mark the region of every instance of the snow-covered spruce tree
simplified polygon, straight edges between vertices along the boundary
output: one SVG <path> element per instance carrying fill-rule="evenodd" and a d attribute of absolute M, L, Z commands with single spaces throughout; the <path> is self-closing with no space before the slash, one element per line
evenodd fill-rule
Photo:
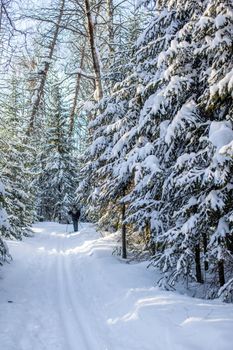
<path fill-rule="evenodd" d="M 198 282 L 202 282 L 200 267 L 199 247 L 200 241 L 200 230 L 196 224 L 195 207 L 192 207 L 194 177 L 191 170 L 189 174 L 185 173 L 183 184 L 179 177 L 180 171 L 184 170 L 181 165 L 186 159 L 188 165 L 193 160 L 189 154 L 198 150 L 198 140 L 200 133 L 202 120 L 197 105 L 197 76 L 198 72 L 193 61 L 193 44 L 190 38 L 190 33 L 200 10 L 200 4 L 196 3 L 189 4 L 189 10 L 187 14 L 187 4 L 180 2 L 173 9 L 176 19 L 182 24 L 167 48 L 159 56 L 158 66 L 163 69 L 161 89 L 157 95 L 159 99 L 156 114 L 161 113 L 162 119 L 158 129 L 164 129 L 161 141 L 157 142 L 156 154 L 162 165 L 165 176 L 161 196 L 162 204 L 159 211 L 161 227 L 156 238 L 156 244 L 160 249 L 155 259 L 165 274 L 165 283 L 169 272 L 169 282 L 173 283 L 178 276 L 194 276 L 193 266 L 195 266 L 195 277 Z M 188 188 L 183 188 L 186 183 Z"/>
<path fill-rule="evenodd" d="M 117 205 L 117 195 L 119 190 L 117 182 L 114 181 L 114 161 L 118 154 L 117 150 L 113 156 L 113 149 L 114 145 L 118 140 L 117 132 L 119 134 L 123 125 L 121 121 L 127 111 L 127 100 L 121 100 L 118 97 L 118 90 L 111 97 L 107 97 L 101 101 L 101 113 L 90 123 L 89 128 L 90 133 L 92 136 L 92 142 L 86 152 L 87 163 L 84 168 L 84 181 L 80 185 L 78 192 L 82 192 L 81 194 L 83 198 L 83 185 L 88 191 L 84 194 L 86 194 L 87 201 L 91 207 L 90 209 L 96 213 L 96 218 L 100 220 L 99 222 L 100 226 L 110 229 L 110 226 L 117 228 L 119 220 L 119 205 Z M 111 178 L 113 181 L 110 187 Z M 120 196 L 123 197 L 123 192 Z"/>
<path fill-rule="evenodd" d="M 185 47 L 189 46 L 186 36 L 187 30 L 183 29 L 191 15 L 195 16 L 196 5 L 189 9 L 189 14 L 186 15 L 187 7 L 183 2 L 180 11 L 170 3 L 165 4 L 159 1 L 156 5 L 156 14 L 143 34 L 139 39 L 137 56 L 138 60 L 138 80 L 142 85 L 141 97 L 144 105 L 140 114 L 137 127 L 139 139 L 130 154 L 135 152 L 137 161 L 133 168 L 137 184 L 127 199 L 129 203 L 129 219 L 140 229 L 149 229 L 149 242 L 153 236 L 160 247 L 162 242 L 157 239 L 165 230 L 171 227 L 172 222 L 168 220 L 170 207 L 171 215 L 175 207 L 170 201 L 171 197 L 166 198 L 162 192 L 164 177 L 169 176 L 174 161 L 184 150 L 186 141 L 182 134 L 183 130 L 191 131 L 195 129 L 195 113 L 187 113 L 187 118 L 182 111 L 176 119 L 180 119 L 177 124 L 178 134 L 173 130 L 180 138 L 168 148 L 164 137 L 166 128 L 182 107 L 187 99 L 187 108 L 183 107 L 183 112 L 189 111 L 193 104 L 188 102 L 192 95 L 192 88 L 195 84 L 195 74 L 189 65 L 190 46 L 182 62 L 179 62 L 181 56 L 178 50 L 179 43 L 176 37 L 180 36 L 181 48 L 185 40 Z M 162 213 L 162 207 L 166 207 L 166 213 Z"/>
<path fill-rule="evenodd" d="M 165 273 L 169 271 L 170 281 L 174 281 L 178 275 L 192 275 L 194 266 L 197 281 L 202 282 L 201 260 L 203 256 L 205 271 L 208 267 L 207 254 L 212 255 L 210 251 L 213 235 L 225 210 L 229 210 L 229 199 L 232 195 L 231 190 L 231 166 L 228 160 L 217 161 L 215 148 L 219 146 L 211 135 L 220 128 L 225 136 L 225 143 L 231 140 L 231 125 L 226 121 L 228 113 L 232 110 L 232 105 L 226 95 L 219 99 L 212 110 L 213 98 L 211 103 L 207 100 L 213 90 L 210 78 L 205 76 L 216 68 L 219 57 L 219 49 L 223 49 L 221 61 L 226 57 L 226 64 L 219 79 L 226 79 L 226 91 L 230 97 L 229 70 L 229 36 L 230 24 L 229 20 L 225 20 L 225 36 L 220 42 L 225 43 L 216 50 L 215 45 L 218 41 L 213 45 L 216 34 L 211 25 L 220 21 L 215 21 L 207 16 L 209 9 L 213 9 L 213 1 L 207 4 L 203 4 L 203 9 L 197 6 L 189 20 L 177 33 L 175 42 L 171 43 L 170 52 L 166 59 L 169 63 L 169 71 L 167 89 L 174 83 L 177 88 L 171 95 L 174 100 L 171 100 L 164 89 L 163 93 L 168 104 L 166 110 L 170 115 L 170 122 L 167 128 L 164 139 L 167 148 L 164 153 L 164 159 L 167 169 L 167 174 L 162 196 L 164 204 L 159 213 L 164 216 L 163 225 L 164 231 L 158 237 L 158 242 L 163 248 L 156 258 Z M 213 250 L 218 261 L 221 255 L 222 247 L 229 239 L 213 239 L 220 248 Z M 219 267 L 219 274 L 220 286 L 223 282 L 222 258 L 214 265 Z M 178 85 L 179 79 L 186 80 L 187 84 Z M 169 112 L 169 102 L 172 107 L 175 113 Z M 230 235 L 231 229 L 227 229 L 226 236 Z M 213 124 L 213 120 L 220 121 L 220 124 Z M 210 40 L 209 36 L 212 31 L 214 37 Z M 216 201 L 209 200 L 214 194 Z M 207 39 L 201 29 L 208 34 Z M 224 254 L 229 256 L 229 248 Z M 220 5 L 221 12 L 223 7 Z M 179 89 L 181 93 L 179 98 Z M 219 254 L 217 258 L 217 250 Z"/>
<path fill-rule="evenodd" d="M 73 152 L 74 151 L 72 141 L 69 135 L 68 112 L 64 105 L 64 99 L 58 79 L 53 79 L 48 86 L 49 92 L 47 98 L 47 104 L 46 117 L 47 123 L 45 126 L 45 134 L 40 154 L 38 156 L 38 163 L 40 167 L 37 185 L 38 191 L 37 208 L 39 216 L 46 220 L 54 220 L 65 223 L 68 219 L 68 209 L 74 199 L 74 195 L 76 184 L 76 163 Z"/>
<path fill-rule="evenodd" d="M 5 204 L 9 219 L 10 224 L 4 234 L 8 237 L 12 238 L 21 239 L 23 235 L 27 235 L 31 233 L 30 227 L 34 219 L 34 189 L 31 187 L 32 175 L 31 169 L 33 153 L 33 149 L 30 145 L 25 135 L 26 131 L 25 114 L 24 116 L 25 103 L 22 92 L 22 88 L 15 74 L 9 83 L 8 92 L 5 100 L 1 107 L 3 113 L 4 125 L 1 131 L 1 135 L 4 139 L 3 152 L 3 157 L 1 158 L 2 176 L 4 180 L 6 193 Z"/>
<path fill-rule="evenodd" d="M 211 222 L 210 237 L 210 241 L 208 246 L 210 265 L 212 270 L 218 270 L 218 280 L 221 287 L 220 293 L 223 293 L 225 282 L 227 286 L 226 298 L 233 300 L 233 284 L 228 282 L 233 278 L 233 252 L 232 241 L 233 237 L 232 214 L 232 199 L 233 195 L 232 186 L 233 182 L 232 167 L 232 159 L 229 154 L 219 156 L 219 148 L 224 146 L 233 140 L 233 107 L 232 96 L 233 88 L 232 77 L 233 67 L 232 58 L 233 5 L 231 1 L 222 2 L 217 0 L 210 0 L 207 4 L 203 15 L 197 23 L 194 40 L 198 40 L 201 44 L 197 52 L 199 59 L 202 63 L 202 80 L 206 80 L 206 85 L 202 84 L 203 89 L 203 93 L 200 97 L 199 102 L 205 113 L 209 122 L 208 137 L 214 149 L 207 170 L 209 177 L 207 182 L 205 199 L 208 221 Z"/>
<path fill-rule="evenodd" d="M 106 229 L 115 229 L 122 228 L 123 244 L 122 255 L 126 258 L 126 247 L 125 243 L 126 231 L 126 227 L 124 222 L 125 216 L 125 204 L 121 203 L 121 199 L 127 194 L 130 183 L 130 172 L 125 157 L 130 141 L 130 137 L 125 136 L 125 139 L 120 141 L 123 135 L 130 134 L 130 130 L 135 124 L 135 118 L 129 119 L 128 110 L 134 110 L 137 114 L 138 105 L 130 102 L 131 96 L 135 95 L 136 89 L 134 73 L 133 73 L 121 83 L 117 83 L 111 91 L 111 96 L 103 98 L 99 105 L 99 113 L 95 110 L 96 114 L 89 126 L 89 130 L 91 137 L 91 143 L 86 153 L 87 164 L 84 168 L 84 179 L 78 190 L 79 198 L 84 199 L 84 188 L 86 191 L 86 200 L 91 211 L 95 213 L 101 227 Z"/>
<path fill-rule="evenodd" d="M 183 16 L 168 4 L 158 2 L 156 5 L 156 11 L 154 17 L 143 34 L 138 41 L 138 50 L 137 54 L 138 62 L 138 70 L 139 80 L 144 87 L 141 93 L 143 101 L 143 106 L 138 123 L 138 132 L 141 139 L 144 139 L 139 150 L 142 156 L 138 160 L 136 175 L 138 183 L 132 193 L 132 197 L 128 196 L 128 200 L 132 203 L 129 207 L 130 211 L 129 219 L 134 220 L 136 225 L 143 229 L 149 228 L 149 242 L 153 237 L 156 239 L 163 230 L 166 223 L 166 216 L 161 219 L 161 207 L 164 202 L 162 195 L 163 181 L 169 170 L 165 157 L 166 145 L 164 141 L 164 136 L 166 128 L 173 115 L 179 110 L 183 102 L 182 97 L 184 98 L 190 94 L 189 90 L 191 77 L 180 77 L 177 75 L 176 79 L 170 79 L 169 69 L 171 69 L 171 63 L 176 47 L 175 37 L 186 22 L 189 17 Z M 184 87 L 188 91 L 183 91 Z M 175 104 L 179 101 L 178 105 Z"/>
<path fill-rule="evenodd" d="M 162 148 L 160 134 L 163 134 L 164 124 L 166 128 L 167 116 L 163 107 L 162 83 L 166 65 L 159 66 L 159 58 L 167 49 L 175 34 L 181 25 L 181 21 L 175 17 L 175 10 L 168 10 L 164 5 L 161 9 L 157 3 L 146 28 L 138 38 L 135 53 L 137 62 L 136 69 L 137 83 L 138 85 L 135 97 L 140 98 L 141 102 L 141 109 L 134 127 L 135 137 L 127 155 L 128 162 L 131 164 L 129 168 L 133 177 L 135 183 L 130 194 L 124 199 L 128 204 L 127 217 L 126 221 L 134 225 L 134 228 L 144 234 L 147 249 L 151 247 L 154 253 L 154 239 L 161 225 L 159 217 L 159 209 L 161 205 L 161 194 L 163 179 L 163 171 L 157 156 L 161 153 Z"/>
<path fill-rule="evenodd" d="M 122 232 L 122 256 L 126 258 L 126 248 L 124 243 L 126 239 L 127 207 L 124 197 L 127 196 L 133 185 L 133 168 L 137 159 L 138 155 L 134 153 L 127 155 L 130 151 L 137 135 L 137 131 L 135 127 L 141 107 L 141 101 L 140 94 L 136 93 L 137 85 L 136 74 L 133 71 L 123 82 L 115 86 L 111 97 L 113 99 L 105 112 L 108 120 L 108 125 L 105 130 L 105 134 L 111 141 L 111 146 L 108 158 L 107 163 L 98 170 L 100 175 L 103 180 L 100 187 L 100 200 L 102 194 L 106 200 L 112 202 L 119 213 L 118 217 Z M 128 243 L 131 244 L 131 239 L 128 233 Z M 132 231 L 128 224 L 128 232 Z M 111 112 L 108 109 L 110 106 Z M 118 109 L 120 105 L 122 108 Z"/>
<path fill-rule="evenodd" d="M 152 236 L 155 235 L 159 225 L 158 211 L 161 204 L 160 199 L 161 194 L 163 173 L 160 167 L 158 159 L 155 155 L 155 150 L 160 148 L 159 133 L 161 120 L 166 122 L 167 116 L 163 108 L 163 96 L 161 92 L 165 67 L 159 67 L 159 54 L 163 53 L 168 47 L 176 32 L 181 26 L 181 20 L 175 17 L 175 11 L 163 8 L 162 11 L 158 5 L 154 16 L 145 31 L 138 40 L 136 56 L 137 58 L 137 68 L 134 79 L 137 87 L 134 91 L 124 120 L 124 124 L 129 125 L 130 131 L 123 132 L 116 146 L 122 144 L 127 144 L 125 158 L 127 161 L 119 163 L 119 169 L 124 165 L 127 170 L 129 178 L 135 178 L 135 184 L 130 187 L 131 192 L 126 196 L 124 201 L 128 204 L 128 208 L 126 216 L 126 222 L 133 224 L 136 230 L 145 231 L 146 235 L 147 247 L 150 245 L 154 248 L 152 242 Z M 164 125 L 161 125 L 161 134 L 163 133 Z M 134 111 L 137 107 L 136 117 Z M 157 115 L 155 110 L 157 107 Z M 136 108 L 131 107 L 135 105 Z"/>

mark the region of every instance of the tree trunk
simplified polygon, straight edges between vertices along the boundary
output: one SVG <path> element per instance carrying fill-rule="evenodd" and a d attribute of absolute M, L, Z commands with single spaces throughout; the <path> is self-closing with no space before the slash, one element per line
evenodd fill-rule
<path fill-rule="evenodd" d="M 205 271 L 207 271 L 209 267 L 208 261 L 206 260 L 207 250 L 207 244 L 208 246 L 207 238 L 207 234 L 205 233 L 201 236 L 203 236 L 203 246 L 205 258 L 204 263 L 204 267 Z"/>
<path fill-rule="evenodd" d="M 2 30 L 2 24 L 3 10 L 2 3 L 1 1 L 0 8 L 0 34 Z"/>
<path fill-rule="evenodd" d="M 155 248 L 155 243 L 153 241 L 150 225 L 149 223 L 146 223 L 145 231 L 146 235 L 146 246 L 149 248 L 150 254 L 155 255 L 156 247 Z"/>
<path fill-rule="evenodd" d="M 108 42 L 110 55 L 112 58 L 112 54 L 113 56 L 115 50 L 114 49 L 114 26 L 113 19 L 114 11 L 113 4 L 113 0 L 107 0 L 107 7 L 108 25 L 108 34 L 109 44 Z"/>
<path fill-rule="evenodd" d="M 96 89 L 95 94 L 95 98 L 98 102 L 103 96 L 103 91 L 101 78 L 101 74 L 100 63 L 95 40 L 95 32 L 94 25 L 90 8 L 90 4 L 89 0 L 85 0 L 85 7 L 87 19 L 88 31 L 89 42 L 90 46 L 93 65 L 94 72 L 95 76 L 95 85 Z"/>
<path fill-rule="evenodd" d="M 156 253 L 156 245 L 154 241 L 153 242 L 151 237 L 151 252 L 153 257 Z"/>
<path fill-rule="evenodd" d="M 33 104 L 32 109 L 31 117 L 29 122 L 29 126 L 27 132 L 28 136 L 32 133 L 34 129 L 35 119 L 41 103 L 43 95 L 44 95 L 44 89 L 49 69 L 56 45 L 59 33 L 60 26 L 64 11 L 65 0 L 61 0 L 61 3 L 58 17 L 57 21 L 55 25 L 55 29 L 52 40 L 49 46 L 49 53 L 47 59 L 47 60 L 44 65 L 44 68 L 42 72 L 40 72 L 41 78 L 37 93 L 37 95 Z"/>
<path fill-rule="evenodd" d="M 75 93 L 72 107 L 70 113 L 70 123 L 69 134 L 70 136 L 73 134 L 74 126 L 75 112 L 77 104 L 78 98 L 79 93 L 80 89 L 81 75 L 82 77 L 81 73 L 78 73 L 77 76 L 76 84 L 75 89 Z M 84 44 L 81 52 L 80 69 L 81 70 L 83 69 L 85 52 L 85 46 Z"/>
<path fill-rule="evenodd" d="M 126 226 L 124 222 L 125 218 L 125 205 L 123 202 L 122 207 L 122 258 L 125 259 L 127 258 L 127 250 L 126 233 Z"/>
<path fill-rule="evenodd" d="M 200 246 L 198 243 L 195 247 L 195 256 L 196 272 L 196 278 L 198 283 L 203 283 L 202 275 L 201 270 L 200 253 Z"/>
<path fill-rule="evenodd" d="M 223 260 L 219 260 L 218 263 L 218 267 L 219 281 L 220 287 L 224 285 L 225 283 L 225 279 L 224 266 L 224 262 Z"/>

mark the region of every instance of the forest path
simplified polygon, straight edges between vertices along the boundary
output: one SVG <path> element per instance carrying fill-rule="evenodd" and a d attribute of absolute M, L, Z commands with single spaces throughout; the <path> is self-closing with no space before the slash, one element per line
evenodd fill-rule
<path fill-rule="evenodd" d="M 112 255 L 112 249 L 115 244 L 116 236 L 100 237 L 91 224 L 82 224 L 79 233 L 67 233 L 66 226 L 55 223 L 39 223 L 34 226 L 35 237 L 25 239 L 21 242 L 8 242 L 14 260 L 10 265 L 6 264 L 0 270 L 0 350 L 173 350 L 232 350 L 231 336 L 233 324 L 233 306 L 224 304 L 218 301 L 204 301 L 161 290 L 154 286 L 155 270 L 146 269 L 147 263 L 126 264 Z"/>
<path fill-rule="evenodd" d="M 34 227 L 35 237 L 26 239 L 22 242 L 9 242 L 15 252 L 13 262 L 7 267 L 8 273 L 4 281 L 4 285 L 0 285 L 0 295 L 5 299 L 4 312 L 0 307 L 0 349 L 9 350 L 51 350 L 55 349 L 64 350 L 80 350 L 107 349 L 97 333 L 96 319 L 98 318 L 98 305 L 91 309 L 93 302 L 90 302 L 92 290 L 91 281 L 88 289 L 82 290 L 82 280 L 87 273 L 87 279 L 92 277 L 88 275 L 88 271 L 82 271 L 82 261 L 79 251 L 88 240 L 100 237 L 90 225 L 82 224 L 82 234 L 65 232 L 71 230 L 72 226 L 61 225 L 54 223 L 40 223 Z M 5 320 L 9 321 L 5 325 Z"/>

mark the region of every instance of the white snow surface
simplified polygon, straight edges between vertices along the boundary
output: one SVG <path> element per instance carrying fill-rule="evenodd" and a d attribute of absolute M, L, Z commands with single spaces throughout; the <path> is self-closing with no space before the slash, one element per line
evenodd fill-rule
<path fill-rule="evenodd" d="M 229 121 L 213 121 L 212 123 L 211 121 L 209 132 L 209 138 L 213 145 L 217 147 L 218 150 L 229 143 L 233 140 L 233 131 L 231 127 L 231 122 Z"/>
<path fill-rule="evenodd" d="M 116 235 L 102 237 L 91 224 L 82 223 L 80 231 L 75 233 L 66 232 L 66 226 L 47 222 L 34 225 L 35 237 L 19 242 L 8 242 L 14 261 L 9 265 L 4 265 L 0 271 L 0 349 L 5 350 L 154 350 L 232 350 L 233 306 L 219 301 L 206 301 L 189 297 L 173 292 L 164 291 L 153 284 L 156 278 L 154 269 L 146 269 L 147 262 L 127 264 L 112 254 L 112 250 L 116 243 Z"/>

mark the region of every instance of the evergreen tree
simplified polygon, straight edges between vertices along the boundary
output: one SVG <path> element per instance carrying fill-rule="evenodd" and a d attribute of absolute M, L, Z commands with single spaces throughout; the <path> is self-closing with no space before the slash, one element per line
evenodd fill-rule
<path fill-rule="evenodd" d="M 55 80 L 50 86 L 50 93 L 48 97 L 48 103 L 46 119 L 47 119 L 47 124 L 45 127 L 45 134 L 41 151 L 38 160 L 40 167 L 40 174 L 38 180 L 37 187 L 39 188 L 37 205 L 38 207 L 38 213 L 44 220 L 56 220 L 60 222 L 66 222 L 68 209 L 70 205 L 74 200 L 74 195 L 77 176 L 76 175 L 76 163 L 74 157 L 74 151 L 72 142 L 68 132 L 68 114 L 65 108 L 60 86 L 58 80 Z"/>
<path fill-rule="evenodd" d="M 4 114 L 4 126 L 1 132 L 3 139 L 4 137 L 3 153 L 4 155 L 1 160 L 2 172 L 2 176 L 4 180 L 6 192 L 5 204 L 9 219 L 10 226 L 5 231 L 5 236 L 13 238 L 21 239 L 23 235 L 27 235 L 31 233 L 30 226 L 34 219 L 34 203 L 33 188 L 31 187 L 32 175 L 31 169 L 33 153 L 33 149 L 25 136 L 25 129 L 26 125 L 22 123 L 24 103 L 20 84 L 16 77 L 13 77 L 10 83 L 9 89 L 9 93 L 2 106 L 2 111 Z"/>
<path fill-rule="evenodd" d="M 115 64 L 109 74 L 112 82 L 112 76 L 116 80 L 123 77 L 126 78 L 121 82 L 115 84 L 112 88 L 110 83 L 109 90 L 110 96 L 105 96 L 93 110 L 93 119 L 89 125 L 90 140 L 91 144 L 88 148 L 85 156 L 87 163 L 83 170 L 83 180 L 80 185 L 77 192 L 79 199 L 84 199 L 86 204 L 88 203 L 92 213 L 95 212 L 95 218 L 99 220 L 99 225 L 103 228 L 111 230 L 121 229 L 122 233 L 122 256 L 126 258 L 126 248 L 125 203 L 120 200 L 127 194 L 131 180 L 131 176 L 125 156 L 132 137 L 130 133 L 131 128 L 135 125 L 135 117 L 131 119 L 129 110 L 134 109 L 134 101 L 130 101 L 136 90 L 136 82 L 133 70 L 133 62 L 131 61 L 125 66 L 121 65 L 121 75 L 118 75 Z M 138 108 L 137 103 L 135 109 L 135 114 Z M 126 133 L 129 137 L 122 138 Z M 85 198 L 82 197 L 85 189 Z"/>
<path fill-rule="evenodd" d="M 136 94 L 137 98 L 141 100 L 141 110 L 139 111 L 137 120 L 135 124 L 136 137 L 127 158 L 134 154 L 134 162 L 130 168 L 135 180 L 135 185 L 126 200 L 129 204 L 127 214 L 128 216 L 127 221 L 133 224 L 136 229 L 145 234 L 146 238 L 146 247 L 151 248 L 154 253 L 154 240 L 161 225 L 161 221 L 159 217 L 159 212 L 161 205 L 161 193 L 163 181 L 163 174 L 164 168 L 161 153 L 163 146 L 162 135 L 167 123 L 168 116 L 165 110 L 165 105 L 166 101 L 163 95 L 164 78 L 168 65 L 165 60 L 161 63 L 162 58 L 166 56 L 170 44 L 181 25 L 181 21 L 175 17 L 175 10 L 169 10 L 164 6 L 158 4 L 152 17 L 146 28 L 138 38 L 136 48 L 136 55 L 137 63 L 136 70 L 138 86 Z"/>

